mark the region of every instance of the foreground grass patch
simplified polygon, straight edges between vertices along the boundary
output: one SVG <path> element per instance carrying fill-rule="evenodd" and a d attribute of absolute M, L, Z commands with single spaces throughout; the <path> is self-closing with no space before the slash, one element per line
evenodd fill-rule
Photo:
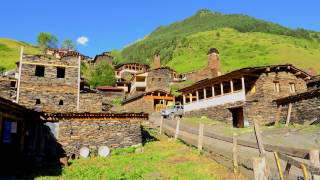
<path fill-rule="evenodd" d="M 234 179 L 232 172 L 212 160 L 200 154 L 194 149 L 172 139 L 169 139 L 164 136 L 160 136 L 158 141 L 150 142 L 146 143 L 142 150 L 138 153 L 129 148 L 129 150 L 118 150 L 112 153 L 111 157 L 105 158 L 100 158 L 81 159 L 73 161 L 71 166 L 64 168 L 61 175 L 57 177 L 39 177 L 39 179 L 196 179 Z"/>

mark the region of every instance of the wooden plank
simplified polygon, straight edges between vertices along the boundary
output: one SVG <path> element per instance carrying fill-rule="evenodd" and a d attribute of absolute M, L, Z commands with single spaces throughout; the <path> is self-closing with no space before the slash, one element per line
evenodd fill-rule
<path fill-rule="evenodd" d="M 319 168 L 320 167 L 319 154 L 319 150 L 315 149 L 311 150 L 310 149 L 309 158 L 310 156 L 310 161 L 311 165 Z M 316 175 L 312 175 L 313 179 L 314 180 L 320 180 L 320 176 Z"/>
<path fill-rule="evenodd" d="M 289 103 L 288 111 L 287 116 L 285 127 L 289 127 L 288 126 L 290 122 L 292 107 L 292 103 Z"/>
<path fill-rule="evenodd" d="M 163 118 L 164 120 L 163 116 L 161 116 L 160 125 L 160 132 L 158 133 L 162 134 L 163 122 Z"/>
<path fill-rule="evenodd" d="M 288 179 L 290 170 L 291 168 L 291 164 L 287 162 L 285 169 L 284 176 L 285 179 Z"/>
<path fill-rule="evenodd" d="M 199 128 L 198 143 L 198 151 L 202 151 L 203 145 L 203 138 L 204 124 L 200 123 L 202 124 L 199 124 Z"/>
<path fill-rule="evenodd" d="M 279 153 L 279 158 L 285 161 L 286 161 L 292 165 L 297 167 L 300 168 L 301 168 L 301 165 L 304 165 L 308 171 L 309 170 L 312 173 L 316 175 L 320 175 L 320 168 L 318 167 L 312 166 L 311 164 L 307 163 L 300 162 L 290 157 L 283 154 Z"/>
<path fill-rule="evenodd" d="M 266 180 L 268 179 L 266 173 L 265 175 L 266 163 L 265 157 L 258 157 L 260 158 L 255 158 L 253 159 L 253 163 L 254 179 L 257 180 Z"/>
<path fill-rule="evenodd" d="M 174 100 L 174 97 L 166 96 L 155 96 L 147 95 L 143 97 L 146 99 L 153 99 L 168 100 Z"/>
<path fill-rule="evenodd" d="M 179 134 L 180 122 L 180 117 L 177 121 L 176 127 L 175 134 L 174 138 L 177 139 Z"/>
<path fill-rule="evenodd" d="M 260 128 L 258 123 L 255 119 L 253 122 L 254 122 L 254 129 L 255 133 L 258 146 L 260 154 L 260 156 L 265 156 L 266 153 L 264 149 L 262 138 L 260 132 Z"/>
<path fill-rule="evenodd" d="M 232 148 L 233 152 L 233 163 L 234 173 L 238 173 L 238 156 L 237 141 L 237 135 L 235 132 L 233 135 L 233 150 Z"/>

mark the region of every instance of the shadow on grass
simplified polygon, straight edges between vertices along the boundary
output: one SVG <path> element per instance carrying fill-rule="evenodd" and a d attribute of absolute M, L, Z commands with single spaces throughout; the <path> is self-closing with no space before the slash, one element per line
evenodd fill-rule
<path fill-rule="evenodd" d="M 147 128 L 143 126 L 141 126 L 142 140 L 142 145 L 144 145 L 149 142 L 155 141 L 159 141 L 155 136 L 156 133 L 154 129 Z"/>

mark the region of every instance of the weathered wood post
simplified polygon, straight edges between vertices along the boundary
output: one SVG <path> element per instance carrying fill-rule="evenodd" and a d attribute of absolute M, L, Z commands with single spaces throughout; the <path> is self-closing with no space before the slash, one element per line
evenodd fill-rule
<path fill-rule="evenodd" d="M 292 107 L 292 103 L 289 103 L 287 117 L 285 127 L 289 127 L 288 126 L 290 122 Z"/>
<path fill-rule="evenodd" d="M 260 157 L 265 156 L 265 151 L 263 145 L 263 143 L 260 132 L 260 128 L 258 122 L 257 123 L 255 119 L 253 122 L 254 122 L 254 129 L 255 133 L 258 146 L 259 147 Z"/>
<path fill-rule="evenodd" d="M 319 154 L 319 150 L 315 149 L 311 150 L 310 150 L 309 154 L 311 165 L 316 167 L 320 167 Z M 314 180 L 320 180 L 320 176 L 318 175 L 312 175 L 313 179 Z"/>
<path fill-rule="evenodd" d="M 201 152 L 203 147 L 203 140 L 204 128 L 204 124 L 200 123 L 199 126 L 198 141 L 198 151 Z"/>
<path fill-rule="evenodd" d="M 254 129 L 255 133 L 258 146 L 260 154 L 260 157 L 264 158 L 263 160 L 264 166 L 263 164 L 264 170 L 264 174 L 262 174 L 266 177 L 268 177 L 270 173 L 270 170 L 265 161 L 266 154 L 263 144 L 262 138 L 260 132 L 260 127 L 257 121 L 255 120 L 253 120 L 254 125 Z"/>
<path fill-rule="evenodd" d="M 174 138 L 177 139 L 179 134 L 180 122 L 180 117 L 177 121 L 176 127 L 175 134 Z"/>
<path fill-rule="evenodd" d="M 159 133 L 162 134 L 163 122 L 164 119 L 162 115 L 161 117 L 160 122 L 160 129 Z"/>
<path fill-rule="evenodd" d="M 238 173 L 238 156 L 237 152 L 238 154 L 237 145 L 237 140 L 238 142 L 237 138 L 237 134 L 235 132 L 233 135 L 233 150 L 232 148 L 233 152 L 233 163 L 234 173 Z"/>
<path fill-rule="evenodd" d="M 265 157 L 256 157 L 258 158 L 254 158 L 253 161 L 254 178 L 256 180 L 265 180 L 269 179 L 266 177 L 268 177 L 265 173 L 266 166 L 266 162 Z"/>

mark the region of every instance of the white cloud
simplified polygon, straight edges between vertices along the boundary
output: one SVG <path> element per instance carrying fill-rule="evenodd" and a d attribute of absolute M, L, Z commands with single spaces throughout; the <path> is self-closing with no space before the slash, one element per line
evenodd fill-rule
<path fill-rule="evenodd" d="M 82 37 L 77 38 L 77 43 L 81 45 L 85 45 L 89 42 L 89 38 L 85 36 L 80 36 Z"/>

